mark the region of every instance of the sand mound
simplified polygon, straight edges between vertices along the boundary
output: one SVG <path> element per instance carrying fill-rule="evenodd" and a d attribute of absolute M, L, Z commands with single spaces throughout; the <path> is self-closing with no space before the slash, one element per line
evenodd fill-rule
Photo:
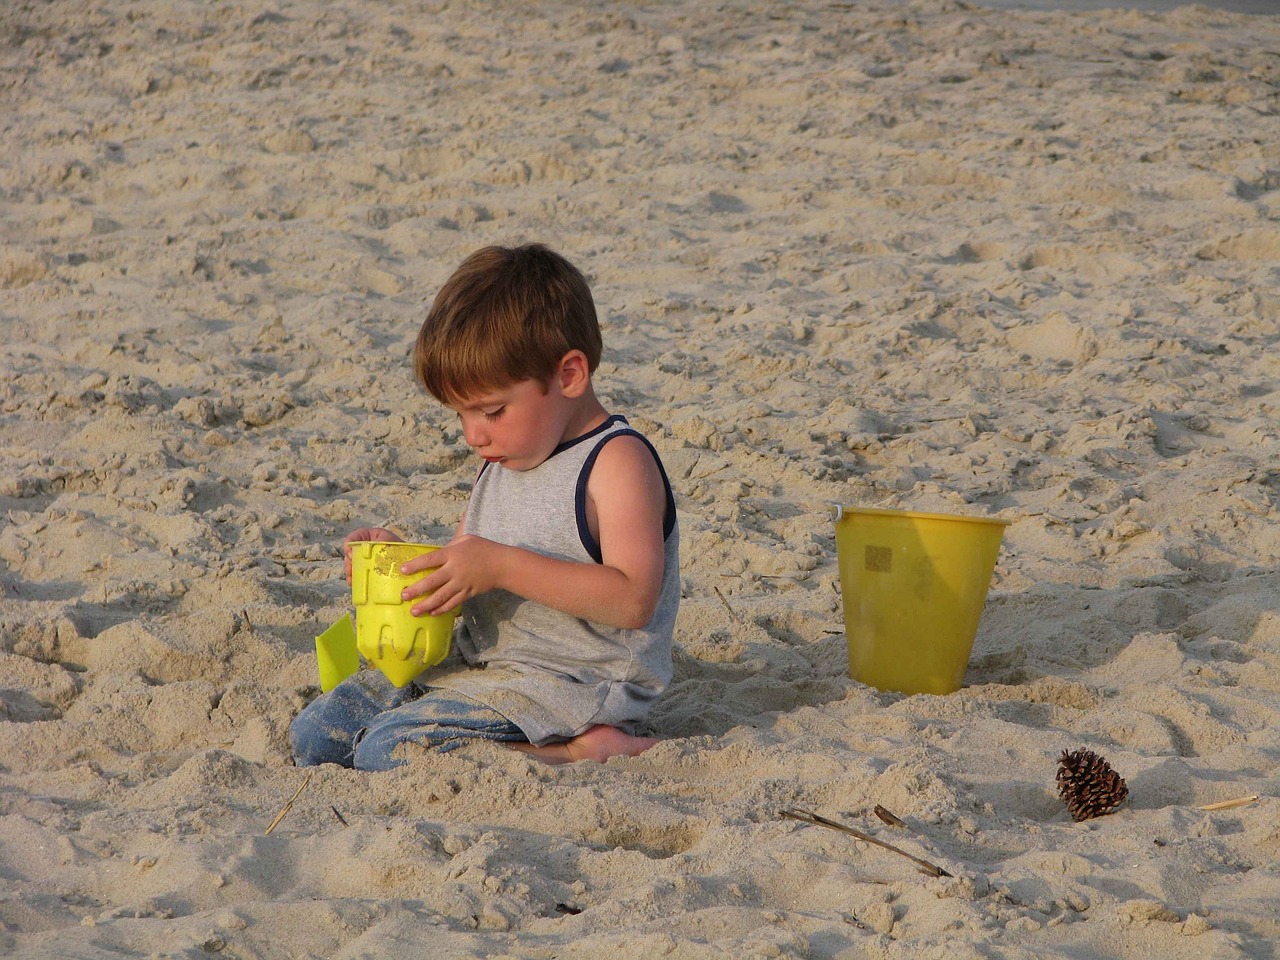
<path fill-rule="evenodd" d="M 1172 13 L 1002 13 L 948 0 L 589 8 L 569 4 L 151 3 L 89 7 L 58 1 L 0 12 L 6 121 L 0 176 L 0 450 L 0 953 L 20 957 L 989 957 L 1268 957 L 1276 940 L 1280 699 L 1277 357 L 1278 20 L 1186 7 Z M 290 766 L 287 724 L 316 689 L 312 636 L 347 610 L 334 544 L 355 524 L 392 522 L 426 541 L 449 535 L 475 469 L 455 421 L 414 387 L 406 360 L 425 302 L 461 258 L 481 244 L 532 239 L 563 249 L 592 279 L 606 330 L 600 393 L 656 441 L 676 487 L 685 562 L 675 681 L 651 720 L 664 742 L 642 757 L 554 770 L 485 746 L 374 775 Z M 945 698 L 882 693 L 849 681 L 829 502 L 1002 516 L 1011 520 L 964 690 Z M 1105 819 L 1075 825 L 1054 792 L 1056 756 L 1082 745 L 1102 753 L 1130 783 L 1130 802 Z M 779 815 L 794 806 L 835 817 L 943 867 L 952 877 L 925 877 L 894 854 Z M 1199 805 L 1254 794 L 1257 803 L 1213 812 Z M 306 780 L 290 812 L 269 836 L 265 828 Z M 871 814 L 879 804 L 906 822 L 892 829 Z"/>

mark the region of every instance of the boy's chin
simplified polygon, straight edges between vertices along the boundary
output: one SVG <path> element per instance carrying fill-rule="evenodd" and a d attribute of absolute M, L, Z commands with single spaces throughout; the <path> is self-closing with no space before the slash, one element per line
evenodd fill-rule
<path fill-rule="evenodd" d="M 532 468 L 535 464 L 531 464 L 521 459 L 500 458 L 495 460 L 488 460 L 488 464 L 517 472 L 521 472 Z"/>
<path fill-rule="evenodd" d="M 531 470 L 539 466 L 549 458 L 550 452 L 545 456 L 541 456 L 536 452 L 530 455 L 515 457 L 504 457 L 493 459 L 485 458 L 489 466 L 498 466 L 504 469 L 516 472 L 523 472 Z"/>

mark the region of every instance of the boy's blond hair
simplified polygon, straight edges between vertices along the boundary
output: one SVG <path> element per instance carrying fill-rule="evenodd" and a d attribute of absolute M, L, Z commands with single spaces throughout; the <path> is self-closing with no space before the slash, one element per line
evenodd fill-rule
<path fill-rule="evenodd" d="M 540 243 L 510 248 L 490 245 L 471 254 L 455 271 L 439 291 L 419 331 L 414 353 L 415 375 L 430 393 L 446 405 L 532 378 L 546 384 L 564 355 L 575 348 L 583 352 L 593 373 L 601 357 L 602 341 L 594 303 L 585 277 L 563 257 Z"/>

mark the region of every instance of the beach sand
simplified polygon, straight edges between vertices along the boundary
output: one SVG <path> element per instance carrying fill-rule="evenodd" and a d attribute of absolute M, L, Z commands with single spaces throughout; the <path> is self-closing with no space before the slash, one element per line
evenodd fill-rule
<path fill-rule="evenodd" d="M 1002 12 L 950 1 L 622 6 L 168 0 L 92 6 L 58 0 L 0 11 L 0 218 L 0 954 L 13 957 L 814 958 L 1271 957 L 1280 934 L 1280 524 L 1280 293 L 1280 21 L 1194 6 L 1167 13 Z M 390 522 L 430 543 L 450 536 L 476 468 L 453 417 L 415 387 L 407 357 L 427 302 L 458 262 L 479 245 L 547 241 L 583 267 L 593 284 L 607 340 L 599 393 L 653 438 L 672 477 L 681 518 L 684 588 L 673 684 L 651 719 L 662 743 L 641 757 L 552 769 L 489 745 L 411 761 L 390 774 L 291 766 L 286 728 L 316 688 L 313 636 L 349 609 L 335 544 L 355 525 Z M 944 697 L 884 693 L 849 680 L 830 502 L 1007 518 L 1009 525 L 963 690 Z M 1055 793 L 1057 755 L 1082 746 L 1100 752 L 1129 783 L 1130 800 L 1113 814 L 1077 825 Z M 792 807 L 840 820 L 947 870 L 931 878 L 894 853 L 780 815 Z M 1215 812 L 1200 805 L 1258 794 L 1256 802 Z M 871 815 L 879 803 L 906 822 L 894 829 Z"/>

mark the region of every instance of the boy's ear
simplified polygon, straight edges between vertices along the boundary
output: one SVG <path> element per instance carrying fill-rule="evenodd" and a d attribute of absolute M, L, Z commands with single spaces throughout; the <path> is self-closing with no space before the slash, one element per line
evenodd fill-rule
<path fill-rule="evenodd" d="M 582 396 L 590 385 L 590 368 L 587 358 L 582 351 L 575 349 L 566 353 L 559 363 L 556 373 L 562 396 L 573 399 Z"/>

